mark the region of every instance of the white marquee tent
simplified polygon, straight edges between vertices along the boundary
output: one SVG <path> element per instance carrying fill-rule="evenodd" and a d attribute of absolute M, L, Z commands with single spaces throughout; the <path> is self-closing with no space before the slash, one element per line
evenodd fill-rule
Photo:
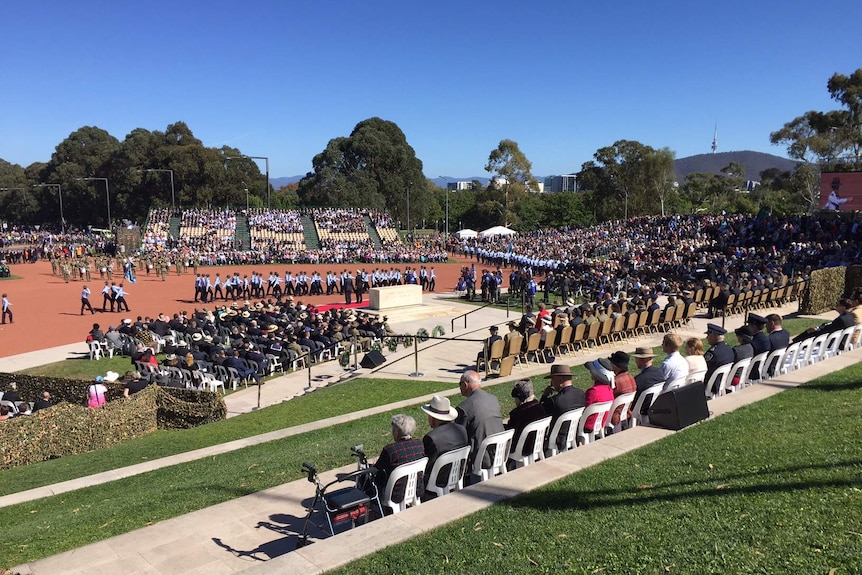
<path fill-rule="evenodd" d="M 515 235 L 518 233 L 504 226 L 495 226 L 479 233 L 479 237 L 485 237 L 503 235 Z"/>
<path fill-rule="evenodd" d="M 475 230 L 469 229 L 463 229 L 455 233 L 458 237 L 462 239 L 469 238 L 476 238 L 479 234 Z"/>

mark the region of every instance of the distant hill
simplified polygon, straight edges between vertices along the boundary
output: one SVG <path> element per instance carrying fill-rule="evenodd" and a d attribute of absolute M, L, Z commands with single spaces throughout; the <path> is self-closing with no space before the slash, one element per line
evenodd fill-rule
<path fill-rule="evenodd" d="M 721 169 L 733 162 L 738 162 L 745 167 L 745 179 L 752 180 L 760 180 L 760 173 L 771 168 L 776 168 L 782 171 L 791 171 L 795 169 L 797 162 L 786 158 L 766 153 L 751 151 L 738 151 L 709 154 L 702 154 L 676 159 L 674 165 L 677 181 L 683 182 L 688 175 L 694 173 L 708 173 L 719 174 Z"/>
<path fill-rule="evenodd" d="M 270 181 L 271 186 L 276 190 L 283 186 L 294 183 L 299 182 L 305 175 L 299 175 L 297 176 L 283 177 L 275 178 L 271 178 Z"/>

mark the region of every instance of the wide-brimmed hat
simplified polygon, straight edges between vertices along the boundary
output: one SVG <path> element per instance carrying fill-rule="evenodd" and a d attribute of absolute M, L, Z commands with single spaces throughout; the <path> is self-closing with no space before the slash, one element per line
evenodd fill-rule
<path fill-rule="evenodd" d="M 166 322 L 168 318 L 162 313 L 161 312 L 158 316 L 158 320 L 165 322 Z"/>
<path fill-rule="evenodd" d="M 118 380 L 120 376 L 118 372 L 110 371 L 108 371 L 104 377 L 104 380 L 110 382 L 114 382 Z"/>
<path fill-rule="evenodd" d="M 565 302 L 568 307 L 573 307 L 575 306 L 575 302 L 572 298 L 568 298 Z"/>
<path fill-rule="evenodd" d="M 241 314 L 243 318 L 249 318 L 251 315 L 249 311 L 243 311 Z"/>
<path fill-rule="evenodd" d="M 648 347 L 637 347 L 632 357 L 639 358 L 654 358 L 655 356 L 654 352 L 653 352 L 652 348 Z"/>
<path fill-rule="evenodd" d="M 458 414 L 457 410 L 451 406 L 450 401 L 447 397 L 442 397 L 435 394 L 429 404 L 421 406 L 421 408 L 425 413 L 434 418 L 441 421 L 451 422 L 457 418 Z"/>
<path fill-rule="evenodd" d="M 566 377 L 571 378 L 572 374 L 571 369 L 569 365 L 561 364 L 552 364 L 550 372 L 544 379 L 549 379 L 555 376 L 562 376 Z"/>
<path fill-rule="evenodd" d="M 203 340 L 203 334 L 199 332 L 196 332 L 192 334 L 191 338 L 193 342 L 198 342 L 202 340 Z"/>
<path fill-rule="evenodd" d="M 610 385 L 613 381 L 614 376 L 612 369 L 612 365 L 610 361 L 604 358 L 600 358 L 586 363 L 584 365 L 589 371 L 594 380 L 599 383 Z"/>
<path fill-rule="evenodd" d="M 743 342 L 748 342 L 752 340 L 754 336 L 754 332 L 751 327 L 746 325 L 735 329 L 735 333 L 738 339 Z"/>

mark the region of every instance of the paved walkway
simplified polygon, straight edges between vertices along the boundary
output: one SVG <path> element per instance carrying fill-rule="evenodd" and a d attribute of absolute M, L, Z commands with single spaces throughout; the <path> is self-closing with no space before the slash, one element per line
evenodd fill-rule
<path fill-rule="evenodd" d="M 138 573 L 178 573 L 295 572 L 321 572 L 381 548 L 381 542 L 392 544 L 447 522 L 467 514 L 498 501 L 539 486 L 672 433 L 658 428 L 639 427 L 530 467 L 425 504 L 416 509 L 375 522 L 371 528 L 360 528 L 293 552 L 304 515 L 303 501 L 313 495 L 312 486 L 304 479 L 159 523 L 153 526 L 16 568 L 21 574 Z M 243 447 L 426 401 L 427 396 L 182 454 L 118 470 L 0 498 L 0 506 L 68 491 Z M 860 360 L 862 350 L 858 350 L 709 403 L 715 416 Z M 452 380 L 454 395 L 459 374 L 475 357 L 479 343 L 431 342 L 424 344 L 419 368 L 429 380 Z M 463 308 L 456 303 L 432 301 L 418 311 L 397 318 L 396 329 L 409 325 L 409 332 L 442 324 L 449 333 L 449 316 Z M 261 406 L 271 405 L 307 392 L 308 376 L 303 371 L 274 379 L 261 388 Z M 467 329 L 456 327 L 455 335 L 469 339 L 486 337 L 488 325 L 506 322 L 505 312 L 488 308 L 469 315 Z M 408 350 L 387 354 L 388 362 L 375 373 L 362 374 L 373 377 L 406 377 L 416 368 Z M 605 347 L 564 362 L 578 363 L 622 349 L 630 350 L 636 345 L 658 345 L 661 335 L 654 335 L 637 341 Z M 228 395 L 229 410 L 233 415 L 250 411 L 257 405 L 257 388 Z M 312 388 L 327 385 L 345 373 L 335 361 L 313 369 Z M 704 335 L 706 319 L 697 318 L 691 327 L 676 331 L 683 337 Z M 547 366 L 531 366 L 493 384 L 547 371 Z M 730 326 L 740 323 L 740 316 L 728 320 Z M 787 315 L 793 308 L 774 310 Z M 329 478 L 339 469 L 323 474 Z"/>

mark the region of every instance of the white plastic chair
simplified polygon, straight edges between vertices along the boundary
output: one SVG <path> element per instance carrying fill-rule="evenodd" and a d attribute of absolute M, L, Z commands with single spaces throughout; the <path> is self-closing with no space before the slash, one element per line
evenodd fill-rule
<path fill-rule="evenodd" d="M 524 427 L 520 435 L 517 443 L 511 450 L 509 456 L 509 460 L 513 461 L 516 468 L 525 467 L 531 464 L 544 459 L 544 445 L 545 437 L 550 427 L 552 417 L 548 416 L 539 420 L 533 422 Z M 524 448 L 532 433 L 532 447 L 525 456 L 523 453 Z"/>
<path fill-rule="evenodd" d="M 706 397 L 709 399 L 719 396 L 723 396 L 726 391 L 727 380 L 729 379 L 728 375 L 735 364 L 729 363 L 716 369 L 706 383 L 705 389 Z M 714 387 L 717 387 L 716 394 L 712 391 Z"/>
<path fill-rule="evenodd" d="M 862 331 L 862 324 L 848 327 L 843 332 L 842 338 L 839 341 L 839 345 L 837 353 L 840 354 L 846 351 L 850 351 L 856 347 L 853 342 L 854 334 L 857 330 Z M 844 342 L 842 346 L 840 342 Z"/>
<path fill-rule="evenodd" d="M 424 472 L 428 459 L 429 458 L 425 457 L 415 461 L 401 465 L 395 468 L 390 475 L 385 488 L 381 503 L 391 509 L 394 515 L 412 506 L 421 504 L 421 500 L 418 488 L 418 475 Z M 393 502 L 391 498 L 396 484 L 401 478 L 406 478 L 406 482 L 403 500 L 399 502 Z"/>
<path fill-rule="evenodd" d="M 429 477 L 425 478 L 426 490 L 434 493 L 439 497 L 463 488 L 463 478 L 466 470 L 470 449 L 470 445 L 444 453 L 437 458 L 430 472 Z M 442 487 L 437 485 L 438 476 L 448 464 L 449 468 L 447 484 Z"/>
<path fill-rule="evenodd" d="M 765 381 L 773 377 L 780 372 L 782 359 L 785 353 L 787 348 L 781 348 L 769 352 L 769 353 L 763 363 L 760 371 L 761 381 Z M 775 366 L 770 374 L 770 367 L 774 362 Z"/>
<path fill-rule="evenodd" d="M 796 342 L 787 347 L 779 365 L 779 373 L 783 375 L 787 374 L 791 371 L 796 368 L 796 363 L 801 347 L 801 342 Z"/>
<path fill-rule="evenodd" d="M 677 389 L 686 385 L 688 379 L 688 375 L 684 377 L 680 377 L 665 383 L 664 387 L 664 391 L 671 391 Z"/>
<path fill-rule="evenodd" d="M 481 481 L 485 481 L 490 478 L 507 472 L 506 463 L 511 446 L 514 434 L 514 429 L 487 436 L 482 442 L 476 451 L 472 470 L 472 474 L 479 477 Z M 482 462 L 485 454 L 492 446 L 494 450 L 494 457 L 490 468 L 482 468 Z"/>
<path fill-rule="evenodd" d="M 10 415 L 18 415 L 19 411 L 18 407 L 14 402 L 7 400 L 0 400 L 0 406 L 6 406 L 10 408 Z"/>
<path fill-rule="evenodd" d="M 826 333 L 816 336 L 811 342 L 807 349 L 804 361 L 800 366 L 801 367 L 814 364 L 824 359 L 824 355 L 827 339 L 832 334 Z M 800 362 L 798 358 L 796 362 Z"/>
<path fill-rule="evenodd" d="M 793 369 L 799 369 L 809 364 L 813 347 L 813 343 L 816 338 L 809 338 L 798 343 L 800 344 L 796 357 L 795 363 Z"/>
<path fill-rule="evenodd" d="M 613 402 L 609 410 L 610 414 L 603 433 L 606 435 L 623 430 L 625 422 L 629 420 L 629 411 L 632 407 L 636 393 L 630 392 L 616 397 Z M 621 406 L 618 424 L 613 424 L 612 421 L 614 415 Z"/>
<path fill-rule="evenodd" d="M 100 343 L 102 350 L 102 354 L 103 356 L 107 355 L 108 357 L 113 358 L 114 350 L 113 346 L 107 341 L 102 341 L 98 343 Z"/>
<path fill-rule="evenodd" d="M 279 357 L 275 355 L 271 354 L 266 354 L 266 358 L 268 359 L 269 371 L 269 375 L 273 375 L 276 371 L 280 371 L 284 375 L 284 367 Z"/>
<path fill-rule="evenodd" d="M 767 351 L 753 357 L 749 369 L 745 384 L 746 386 L 763 381 L 764 372 L 767 364 L 765 363 L 770 353 Z M 757 373 L 757 378 L 752 379 L 752 374 Z"/>
<path fill-rule="evenodd" d="M 556 421 L 548 436 L 548 447 L 549 457 L 553 457 L 559 453 L 563 453 L 575 448 L 576 446 L 574 439 L 577 429 L 577 422 L 581 417 L 585 408 L 581 408 L 571 410 L 560 415 Z M 564 424 L 568 423 L 568 428 L 561 447 L 558 448 L 557 441 L 561 433 Z"/>
<path fill-rule="evenodd" d="M 222 393 L 225 394 L 226 390 L 224 382 L 215 377 L 213 374 L 205 372 L 195 372 L 200 374 L 201 380 L 204 384 L 208 386 L 210 391 L 214 393 L 217 392 L 218 388 L 221 387 Z"/>
<path fill-rule="evenodd" d="M 664 387 L 664 381 L 645 389 L 638 397 L 632 408 L 632 416 L 629 420 L 629 427 L 634 427 L 647 424 L 649 421 L 648 415 L 640 413 L 648 399 L 650 407 L 657 397 L 661 394 Z"/>
<path fill-rule="evenodd" d="M 840 344 L 848 329 L 843 330 L 831 333 L 827 338 L 821 349 L 820 358 L 823 359 L 828 359 L 837 355 L 840 353 Z M 849 342 L 850 334 L 846 334 Z"/>
<path fill-rule="evenodd" d="M 733 364 L 733 365 L 726 379 L 725 386 L 725 392 L 740 390 L 746 386 L 745 382 L 746 382 L 752 361 L 753 358 L 744 358 Z M 739 374 L 737 385 L 733 386 L 733 379 Z"/>
<path fill-rule="evenodd" d="M 103 349 L 99 341 L 92 341 L 88 343 L 89 347 L 89 356 L 90 360 L 97 360 L 103 357 Z"/>
<path fill-rule="evenodd" d="M 683 385 L 687 385 L 693 383 L 699 382 L 703 382 L 707 372 L 707 370 L 696 370 L 689 373 L 686 377 Z M 665 391 L 670 391 L 670 389 L 666 389 Z"/>
<path fill-rule="evenodd" d="M 602 437 L 604 432 L 603 420 L 606 413 L 608 413 L 613 402 L 609 401 L 592 404 L 586 407 L 579 421 L 576 436 L 577 443 L 585 445 Z M 592 415 L 596 415 L 592 431 L 586 431 L 585 426 L 587 419 Z"/>

